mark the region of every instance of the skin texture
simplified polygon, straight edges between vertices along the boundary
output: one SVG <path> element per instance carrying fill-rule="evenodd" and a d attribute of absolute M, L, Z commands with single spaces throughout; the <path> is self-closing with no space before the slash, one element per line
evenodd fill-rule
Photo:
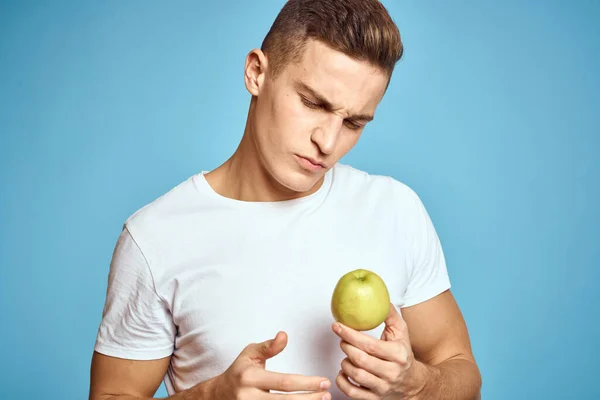
<path fill-rule="evenodd" d="M 332 329 L 340 338 L 340 347 L 347 356 L 342 362 L 340 371 L 335 382 L 342 391 L 351 398 L 364 400 L 387 399 L 478 399 L 481 383 L 481 378 L 471 350 L 467 329 L 459 309 L 449 289 L 430 300 L 414 306 L 405 308 L 399 313 L 392 304 L 385 322 L 385 328 L 379 340 L 338 323 L 332 324 Z"/>
<path fill-rule="evenodd" d="M 267 57 L 259 50 L 253 50 L 246 58 L 244 78 L 246 88 L 252 96 L 245 131 L 239 146 L 230 159 L 205 176 L 211 187 L 222 196 L 244 201 L 281 201 L 309 195 L 321 186 L 325 173 L 356 144 L 368 120 L 372 119 L 387 87 L 388 76 L 373 66 L 350 58 L 329 48 L 320 42 L 308 41 L 302 61 L 287 66 L 274 80 L 270 78 Z M 364 334 L 345 327 L 339 332 L 341 348 L 348 356 L 340 366 L 341 371 L 335 383 L 349 396 L 356 399 L 396 398 L 429 399 L 475 399 L 482 382 L 471 351 L 466 325 L 451 293 L 447 291 L 433 299 L 402 310 L 402 315 L 389 312 L 384 333 L 379 341 L 368 342 Z M 261 399 L 279 399 L 282 395 L 268 393 L 268 388 L 285 391 L 303 388 L 309 393 L 286 396 L 285 400 L 304 399 L 320 399 L 331 382 L 327 382 L 324 390 L 317 386 L 325 378 L 294 375 L 283 376 L 264 370 L 264 360 L 281 352 L 287 344 L 287 336 L 283 331 L 273 340 L 249 345 L 225 373 L 172 397 L 177 400 L 226 399 L 246 398 Z M 91 371 L 90 400 L 125 399 L 150 399 L 159 386 L 169 366 L 169 358 L 147 361 L 131 361 L 94 353 Z M 311 158 L 324 166 L 318 169 L 309 168 L 298 156 Z M 365 387 L 355 386 L 347 377 L 359 382 L 365 379 Z"/>
<path fill-rule="evenodd" d="M 253 50 L 247 57 L 244 79 L 246 86 L 252 97 L 246 129 L 239 147 L 230 159 L 205 177 L 213 189 L 224 196 L 247 201 L 276 201 L 296 198 L 311 194 L 319 188 L 327 171 L 355 146 L 368 120 L 373 118 L 377 107 L 385 92 L 389 76 L 367 63 L 355 60 L 316 41 L 308 41 L 301 63 L 291 64 L 273 80 L 268 73 L 268 60 L 260 50 Z M 302 168 L 297 160 L 297 155 L 311 158 L 325 165 L 321 170 L 313 172 Z"/>

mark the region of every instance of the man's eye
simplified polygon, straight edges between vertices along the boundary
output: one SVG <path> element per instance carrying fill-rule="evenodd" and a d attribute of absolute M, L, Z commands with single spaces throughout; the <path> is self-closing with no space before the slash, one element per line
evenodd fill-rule
<path fill-rule="evenodd" d="M 357 130 L 363 127 L 360 125 L 354 122 L 350 121 L 344 121 L 345 126 L 352 130 Z"/>
<path fill-rule="evenodd" d="M 302 101 L 307 107 L 317 109 L 321 107 L 317 104 L 307 99 L 302 97 Z"/>

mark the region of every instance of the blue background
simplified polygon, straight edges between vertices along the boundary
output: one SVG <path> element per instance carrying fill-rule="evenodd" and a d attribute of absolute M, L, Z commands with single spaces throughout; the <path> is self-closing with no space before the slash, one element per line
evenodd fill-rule
<path fill-rule="evenodd" d="M 600 148 L 600 1 L 384 1 L 400 28 L 407 50 L 374 122 L 344 162 L 374 173 L 389 174 L 415 188 L 426 204 L 444 245 L 455 293 L 467 321 L 484 381 L 483 399 L 600 399 L 598 325 L 600 234 L 599 226 Z M 130 214 L 199 170 L 215 168 L 231 154 L 242 135 L 249 98 L 242 81 L 243 60 L 250 49 L 258 46 L 284 1 L 126 1 L 1 2 L 0 7 L 0 233 L 0 397 L 10 399 L 82 399 L 87 397 L 90 359 L 102 310 L 109 263 L 122 223 Z"/>

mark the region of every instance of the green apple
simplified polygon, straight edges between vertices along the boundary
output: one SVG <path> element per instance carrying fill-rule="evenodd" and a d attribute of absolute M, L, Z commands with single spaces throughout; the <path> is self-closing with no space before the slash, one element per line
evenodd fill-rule
<path fill-rule="evenodd" d="M 331 310 L 335 320 L 347 326 L 360 331 L 365 331 L 373 329 L 386 320 L 390 307 L 390 298 L 388 290 L 382 278 L 374 272 L 363 269 L 358 269 L 347 273 L 340 278 L 333 292 L 331 303 Z"/>

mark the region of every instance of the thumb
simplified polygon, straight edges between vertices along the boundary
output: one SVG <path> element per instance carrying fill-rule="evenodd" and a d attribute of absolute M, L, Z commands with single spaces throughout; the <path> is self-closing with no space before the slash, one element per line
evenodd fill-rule
<path fill-rule="evenodd" d="M 245 350 L 245 355 L 252 359 L 256 361 L 263 362 L 270 358 L 274 357 L 282 351 L 286 347 L 287 343 L 287 334 L 284 332 L 278 332 L 274 339 L 272 339 L 259 343 L 255 343 L 248 346 Z"/>
<path fill-rule="evenodd" d="M 404 320 L 401 314 L 391 302 L 388 314 L 384 322 L 385 326 L 384 330 L 381 336 L 381 339 L 386 340 L 394 340 L 399 339 L 405 335 L 407 330 L 406 322 Z"/>

